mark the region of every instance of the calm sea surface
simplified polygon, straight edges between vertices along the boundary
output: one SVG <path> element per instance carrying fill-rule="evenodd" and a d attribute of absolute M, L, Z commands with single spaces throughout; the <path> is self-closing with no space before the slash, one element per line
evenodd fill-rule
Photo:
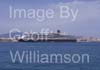
<path fill-rule="evenodd" d="M 100 43 L 0 43 L 0 70 L 100 70 Z M 9 51 L 11 50 L 15 51 L 17 50 L 21 51 L 28 50 L 38 50 L 42 53 L 50 54 L 51 53 L 59 53 L 63 54 L 65 53 L 72 54 L 76 54 L 74 53 L 80 54 L 80 55 L 85 53 L 90 55 L 90 62 L 88 63 L 83 63 L 85 64 L 79 63 L 70 63 L 54 64 L 43 64 L 39 63 L 41 64 L 37 63 L 39 64 L 31 63 L 33 64 L 20 63 L 16 62 L 18 63 L 12 63 Z"/>

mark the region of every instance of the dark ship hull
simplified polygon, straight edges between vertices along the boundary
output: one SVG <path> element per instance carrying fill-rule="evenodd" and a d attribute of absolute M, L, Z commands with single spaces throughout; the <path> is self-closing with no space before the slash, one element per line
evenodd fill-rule
<path fill-rule="evenodd" d="M 75 39 L 64 39 L 60 40 L 62 39 L 56 39 L 58 40 L 54 39 L 42 40 L 26 40 L 20 39 L 17 41 L 22 42 L 77 42 L 77 40 Z"/>

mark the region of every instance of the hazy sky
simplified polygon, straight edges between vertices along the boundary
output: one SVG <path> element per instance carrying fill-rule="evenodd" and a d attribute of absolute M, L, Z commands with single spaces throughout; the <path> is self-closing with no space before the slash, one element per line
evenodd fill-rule
<path fill-rule="evenodd" d="M 0 34 L 4 33 L 8 33 L 11 29 L 16 28 L 21 30 L 22 31 L 38 31 L 38 32 L 43 28 L 48 28 L 55 31 L 58 29 L 62 30 L 62 31 L 67 33 L 68 34 L 76 35 L 89 36 L 100 37 L 100 0 L 0 0 Z M 76 10 L 74 9 L 78 8 L 78 15 L 75 21 L 72 22 L 70 18 L 71 18 L 71 17 L 68 19 L 61 19 L 57 17 L 56 17 L 53 19 L 47 19 L 42 22 L 40 22 L 34 19 L 10 19 L 9 16 L 9 6 L 11 6 L 15 8 L 33 9 L 50 9 L 48 8 L 55 10 L 57 16 L 59 13 L 58 8 L 60 5 L 64 5 L 69 6 L 71 9 Z"/>

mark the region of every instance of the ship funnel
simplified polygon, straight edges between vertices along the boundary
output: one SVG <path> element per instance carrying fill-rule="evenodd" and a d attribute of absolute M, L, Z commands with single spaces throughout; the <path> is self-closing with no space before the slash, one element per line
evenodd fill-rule
<path fill-rule="evenodd" d="M 57 30 L 57 34 L 60 34 L 62 32 L 59 30 Z"/>

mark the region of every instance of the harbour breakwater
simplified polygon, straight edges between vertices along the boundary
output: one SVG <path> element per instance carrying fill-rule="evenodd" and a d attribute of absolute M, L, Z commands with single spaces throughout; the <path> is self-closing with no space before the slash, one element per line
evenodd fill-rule
<path fill-rule="evenodd" d="M 18 42 L 16 39 L 6 38 L 0 38 L 0 42 Z"/>

